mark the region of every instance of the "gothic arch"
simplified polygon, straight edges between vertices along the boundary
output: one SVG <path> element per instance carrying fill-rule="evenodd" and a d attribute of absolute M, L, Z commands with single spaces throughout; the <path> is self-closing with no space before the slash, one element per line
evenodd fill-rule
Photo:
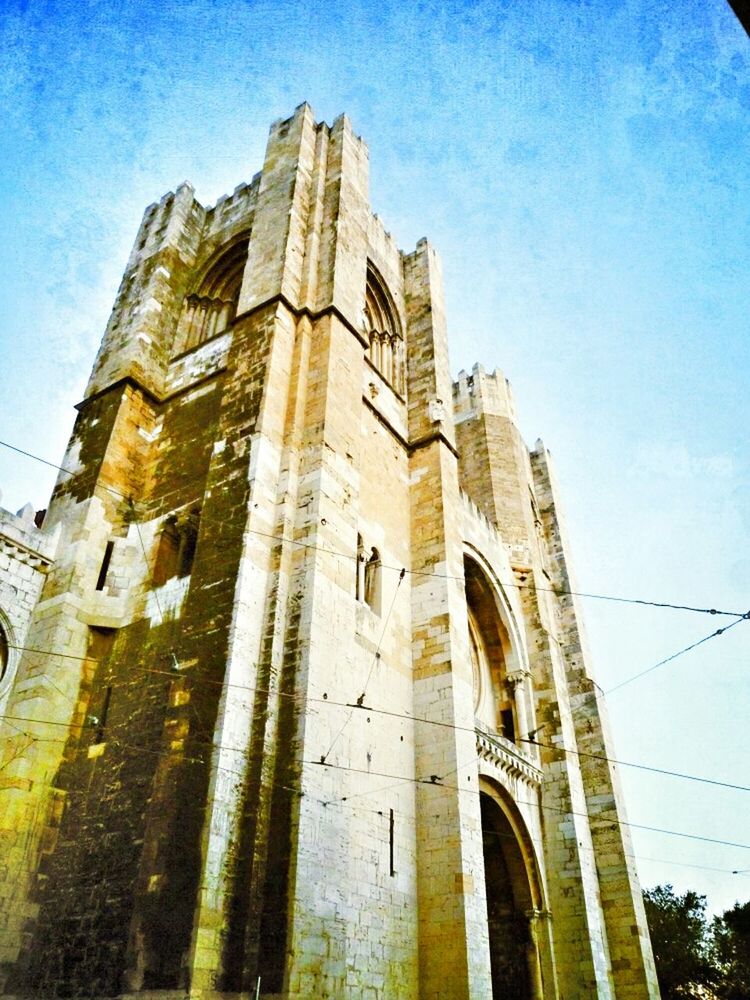
<path fill-rule="evenodd" d="M 464 560 L 466 565 L 467 561 L 473 562 L 486 580 L 487 587 L 491 594 L 499 616 L 507 632 L 509 643 L 509 664 L 512 669 L 527 669 L 527 658 L 523 633 L 509 599 L 504 586 L 499 579 L 492 564 L 488 560 L 475 546 L 468 542 L 464 542 Z"/>
<path fill-rule="evenodd" d="M 368 260 L 365 299 L 364 320 L 365 332 L 368 342 L 367 356 L 372 364 L 397 393 L 403 396 L 405 376 L 405 356 L 403 335 L 397 309 L 387 286 L 373 264 Z"/>
<path fill-rule="evenodd" d="M 474 549 L 464 554 L 464 573 L 470 650 L 473 674 L 475 715 L 480 726 L 490 732 L 499 733 L 514 742 L 528 729 L 528 713 L 524 703 L 527 696 L 523 686 L 528 673 L 524 651 L 512 612 L 502 590 L 489 574 L 489 568 Z M 521 691 L 515 691 L 518 684 L 522 685 Z"/>
<path fill-rule="evenodd" d="M 225 331 L 235 318 L 248 251 L 249 233 L 244 233 L 216 251 L 200 271 L 192 292 L 185 297 L 179 323 L 177 341 L 179 351 L 188 350 Z"/>
<path fill-rule="evenodd" d="M 489 778 L 480 775 L 480 799 L 493 999 L 512 995 L 518 1000 L 538 1000 L 553 993 L 544 991 L 542 968 L 547 964 L 548 934 L 540 930 L 540 921 L 546 925 L 547 915 L 544 893 L 535 850 L 527 827 L 517 807 L 505 790 Z"/>

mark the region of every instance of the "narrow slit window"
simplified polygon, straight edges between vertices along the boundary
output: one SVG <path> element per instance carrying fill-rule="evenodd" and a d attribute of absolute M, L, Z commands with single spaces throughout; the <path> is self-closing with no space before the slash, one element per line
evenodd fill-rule
<path fill-rule="evenodd" d="M 95 589 L 101 592 L 104 588 L 114 548 L 114 541 L 110 540 L 106 544 L 105 550 L 100 569 Z"/>
<path fill-rule="evenodd" d="M 182 528 L 179 546 L 177 573 L 178 577 L 183 577 L 187 576 L 191 573 L 197 543 L 198 527 L 196 519 L 190 519 Z"/>
<path fill-rule="evenodd" d="M 0 625 L 0 681 L 4 677 L 8 667 L 10 659 L 10 645 L 6 634 L 1 623 Z"/>
<path fill-rule="evenodd" d="M 155 585 L 160 586 L 177 574 L 179 562 L 180 538 L 175 519 L 169 519 L 160 535 L 153 575 L 153 581 Z"/>

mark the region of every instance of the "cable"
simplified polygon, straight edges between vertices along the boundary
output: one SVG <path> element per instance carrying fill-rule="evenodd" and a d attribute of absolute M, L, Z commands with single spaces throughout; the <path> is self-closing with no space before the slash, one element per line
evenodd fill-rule
<path fill-rule="evenodd" d="M 501 581 L 503 586 L 532 590 L 536 592 L 551 593 L 557 596 L 573 596 L 597 600 L 659 608 L 690 611 L 696 613 L 734 617 L 741 617 L 743 613 L 660 601 L 632 598 L 569 590 L 559 587 L 544 587 L 531 583 L 515 581 Z M 255 529 L 247 529 L 250 533 L 306 548 L 313 548 L 318 551 L 357 561 L 356 554 L 332 548 L 308 543 Z M 72 476 L 77 473 L 4 441 L 0 440 L 0 445 Z M 405 572 L 415 576 L 422 576 L 463 581 L 465 577 L 448 574 L 440 574 L 428 571 L 406 569 Z M 97 482 L 97 486 L 131 503 L 133 499 L 110 487 Z M 404 568 L 381 563 L 382 569 L 400 572 Z M 750 617 L 750 613 L 744 617 Z"/>
<path fill-rule="evenodd" d="M 549 743 L 544 743 L 528 737 L 518 737 L 519 742 L 537 746 L 554 751 L 603 761 L 616 765 L 743 792 L 750 792 L 749 786 L 703 777 L 644 764 L 627 761 L 605 755 L 571 749 Z M 355 704 L 307 695 L 279 691 L 280 696 L 301 704 L 307 702 L 334 707 L 355 709 L 402 720 L 465 732 L 476 732 L 476 727 L 460 726 L 456 724 L 362 704 Z M 207 684 L 239 690 L 254 694 L 267 694 L 271 690 L 258 685 L 244 685 L 203 677 L 196 677 L 180 671 L 141 667 L 142 673 L 168 677 L 174 680 L 184 678 L 194 684 Z M 42 650 L 10 644 L 9 648 L 93 663 L 102 662 L 92 658 L 60 653 L 46 653 Z M 353 710 L 347 718 L 353 717 Z"/>
<path fill-rule="evenodd" d="M 0 440 L 0 445 L 39 462 L 64 473 L 70 476 L 76 476 L 78 473 L 65 467 L 49 461 L 39 456 L 24 450 L 7 442 Z M 121 493 L 113 488 L 97 482 L 95 486 L 101 488 L 124 500 L 130 499 L 126 495 Z"/>
<path fill-rule="evenodd" d="M 614 818 L 593 817 L 588 814 L 535 802 L 522 802 L 516 799 L 516 804 L 539 806 L 544 810 L 564 815 L 576 816 L 587 819 L 591 824 L 599 823 L 605 826 L 615 826 L 626 827 L 750 851 L 750 844 L 746 844 L 631 822 Z M 443 784 L 444 779 L 463 768 L 474 765 L 479 758 L 475 757 L 443 775 L 431 775 L 421 778 L 383 773 L 324 761 L 301 758 L 299 763 L 336 770 L 391 779 L 396 782 L 395 788 L 398 784 L 433 785 L 445 789 L 464 793 L 479 794 L 479 789 L 470 789 L 460 786 Z M 38 720 L 9 715 L 7 720 L 35 724 L 67 727 L 67 723 L 60 723 L 49 720 Z M 248 749 L 230 747 L 219 743 L 205 743 L 206 747 L 234 752 L 249 758 L 252 751 Z M 381 794 L 390 789 L 374 789 L 343 797 L 342 801 L 373 794 Z M 131 746 L 132 750 L 159 755 L 169 751 L 150 750 L 144 747 Z M 212 763 L 201 758 L 181 758 L 203 764 Z M 241 773 L 221 768 L 242 777 Z M 112 742 L 121 742 L 114 738 Z"/>
<path fill-rule="evenodd" d="M 274 786 L 279 787 L 296 795 L 316 802 L 325 808 L 332 806 L 347 809 L 359 817 L 364 811 L 380 817 L 384 816 L 384 809 L 363 809 L 361 805 L 356 807 L 349 804 L 349 800 L 358 796 L 351 796 L 341 800 L 322 800 L 301 789 L 295 789 L 276 781 L 260 783 L 266 788 Z M 624 860 L 633 862 L 644 861 L 672 865 L 700 870 L 716 872 L 722 874 L 745 875 L 750 869 L 725 869 L 691 863 L 676 861 L 672 859 L 653 858 L 634 854 L 624 854 Z M 111 741 L 126 749 L 154 754 L 158 756 L 162 756 L 169 751 L 165 749 L 161 751 L 152 751 L 126 744 L 118 740 Z M 514 834 L 504 834 L 488 830 L 483 833 L 498 839 L 516 839 Z M 67 794 L 84 796 L 88 795 L 88 790 L 68 790 Z M 596 848 L 583 845 L 579 845 L 579 850 L 584 850 L 589 852 L 596 853 Z M 239 772 L 235 772 L 230 769 L 217 765 L 218 769 L 244 777 Z M 183 761 L 205 763 L 201 758 L 182 758 Z M 410 812 L 407 816 L 401 813 L 399 814 L 411 821 L 415 818 Z M 437 783 L 430 781 L 422 783 L 431 784 Z M 231 846 L 226 853 L 231 854 Z M 30 738 L 36 741 L 41 738 Z M 531 805 L 536 803 L 520 803 Z M 546 807 L 549 812 L 551 807 Z M 18 877 L 25 873 L 21 872 Z M 47 783 L 50 787 L 52 783 Z M 555 810 L 560 812 L 564 810 Z"/>
<path fill-rule="evenodd" d="M 520 742 L 528 743 L 562 753 L 604 761 L 615 765 L 637 769 L 659 774 L 744 792 L 750 792 L 750 786 L 746 786 L 697 776 L 681 772 L 676 772 L 669 770 L 632 762 L 624 761 L 599 754 L 565 748 L 554 744 L 542 743 L 534 739 L 520 737 Z"/>
<path fill-rule="evenodd" d="M 137 520 L 133 520 L 143 556 L 146 570 L 148 571 L 149 567 L 149 560 L 139 525 Z M 159 599 L 158 592 L 158 588 L 152 588 L 150 592 L 153 594 L 159 615 L 159 623 L 161 626 L 164 622 L 164 616 Z M 135 507 L 132 498 L 128 498 L 127 501 L 131 510 L 135 511 Z M 172 655 L 174 658 L 174 652 L 172 649 Z"/>
<path fill-rule="evenodd" d="M 661 602 L 569 590 L 559 587 L 545 587 L 535 584 L 515 580 L 511 581 L 499 581 L 503 587 L 513 587 L 520 590 L 527 589 L 535 592 L 550 593 L 559 596 L 574 596 L 605 601 L 669 609 L 690 611 L 703 614 L 736 617 L 743 613 L 665 602 Z M 257 529 L 248 529 L 251 533 L 279 541 L 352 560 L 356 560 L 357 554 L 280 536 L 269 532 L 264 532 Z M 405 571 L 411 576 L 427 577 L 465 582 L 465 576 L 436 573 L 432 571 L 408 569 Z M 402 567 L 382 563 L 381 567 L 385 570 L 400 572 Z"/>
<path fill-rule="evenodd" d="M 375 664 L 380 658 L 380 651 L 390 617 L 393 610 L 400 585 L 403 580 L 407 570 L 403 567 L 400 571 L 398 580 L 389 609 L 388 610 L 371 664 L 363 690 L 356 703 L 358 707 L 363 707 L 366 691 L 370 681 Z"/>
<path fill-rule="evenodd" d="M 607 696 L 627 685 L 661 667 L 712 639 L 725 633 L 742 621 L 750 619 L 750 610 L 736 618 L 736 620 L 727 626 L 718 629 L 701 639 L 665 658 L 652 666 L 629 677 L 604 692 Z"/>
<path fill-rule="evenodd" d="M 372 660 L 363 691 L 357 700 L 356 707 L 362 708 L 369 683 L 375 663 L 380 659 L 380 650 L 386 631 L 389 620 L 395 603 L 398 590 L 406 572 L 406 570 L 402 568 L 399 575 L 399 579 L 393 595 L 393 597 L 383 624 L 380 635 Z M 326 753 L 321 756 L 320 762 L 325 763 L 327 758 L 332 751 L 336 743 L 346 728 L 352 717 L 355 706 L 352 706 L 352 710 L 334 737 Z"/>

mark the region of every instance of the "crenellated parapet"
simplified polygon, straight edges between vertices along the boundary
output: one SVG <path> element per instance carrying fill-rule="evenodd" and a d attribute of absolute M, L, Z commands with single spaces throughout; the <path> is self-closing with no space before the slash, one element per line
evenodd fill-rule
<path fill-rule="evenodd" d="M 469 419 L 475 419 L 484 414 L 506 417 L 515 422 L 516 418 L 515 409 L 511 385 L 499 368 L 490 373 L 486 372 L 483 365 L 476 363 L 469 374 L 462 370 L 453 385 L 453 393 L 454 415 L 456 423 Z"/>

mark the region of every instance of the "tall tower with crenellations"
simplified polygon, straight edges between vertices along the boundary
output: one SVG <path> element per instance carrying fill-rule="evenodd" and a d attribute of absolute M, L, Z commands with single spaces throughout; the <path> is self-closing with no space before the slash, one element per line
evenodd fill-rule
<path fill-rule="evenodd" d="M 478 367 L 451 380 L 439 258 L 426 240 L 404 254 L 368 206 L 368 150 L 344 116 L 328 127 L 305 105 L 272 126 L 262 172 L 208 209 L 185 183 L 144 214 L 43 526 L 32 528 L 39 580 L 23 622 L 0 603 L 0 707 L 0 982 L 5 995 L 39 998 L 367 998 L 371 1000 L 657 1000 L 653 960 L 598 688 L 590 671 L 549 454 L 541 443 L 530 453 L 518 432 L 508 382 Z M 3 584 L 20 555 L 0 565 L 0 602 L 13 602 Z"/>

